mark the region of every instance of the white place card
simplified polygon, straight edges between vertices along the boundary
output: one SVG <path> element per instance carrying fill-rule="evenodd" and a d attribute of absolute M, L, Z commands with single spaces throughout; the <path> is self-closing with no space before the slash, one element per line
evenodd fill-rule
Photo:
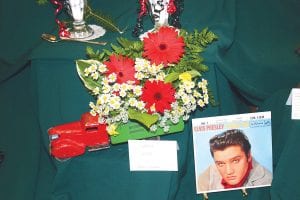
<path fill-rule="evenodd" d="M 292 93 L 292 112 L 291 116 L 293 116 L 290 118 L 295 119 L 300 119 L 300 89 L 298 89 L 294 88 Z"/>
<path fill-rule="evenodd" d="M 178 171 L 177 150 L 177 141 L 173 141 L 151 140 L 128 140 L 129 156 L 130 171 Z"/>
<path fill-rule="evenodd" d="M 286 104 L 292 106 L 291 113 L 291 119 L 298 120 L 300 119 L 300 88 L 294 88 L 292 89 Z"/>

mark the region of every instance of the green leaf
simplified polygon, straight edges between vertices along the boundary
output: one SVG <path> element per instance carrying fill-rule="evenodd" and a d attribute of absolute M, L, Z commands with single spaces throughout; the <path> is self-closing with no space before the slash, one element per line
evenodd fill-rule
<path fill-rule="evenodd" d="M 92 47 L 88 46 L 87 45 L 86 50 L 87 54 L 90 55 L 95 54 L 95 53 Z"/>
<path fill-rule="evenodd" d="M 164 82 L 166 83 L 170 83 L 177 80 L 179 77 L 180 73 L 176 72 L 171 72 L 173 73 L 168 74 L 165 78 Z"/>
<path fill-rule="evenodd" d="M 103 48 L 103 53 L 104 53 L 109 56 L 113 53 L 108 50 L 104 49 Z"/>
<path fill-rule="evenodd" d="M 203 64 L 196 64 L 198 65 L 193 65 L 192 68 L 197 71 L 200 72 L 204 72 L 208 71 L 209 68 L 207 68 L 209 67 Z"/>
<path fill-rule="evenodd" d="M 204 51 L 204 48 L 198 45 L 194 44 L 189 44 L 188 47 L 189 47 L 191 52 L 194 53 L 200 53 Z"/>
<path fill-rule="evenodd" d="M 120 47 L 117 46 L 113 44 L 111 44 L 111 48 L 114 50 L 116 54 L 122 54 L 120 55 L 124 54 L 124 50 Z"/>
<path fill-rule="evenodd" d="M 88 57 L 92 59 L 97 57 L 98 56 L 96 52 L 94 51 L 92 47 L 88 46 L 86 48 L 86 53 Z"/>
<path fill-rule="evenodd" d="M 96 87 L 100 87 L 101 85 L 101 84 L 94 80 L 90 77 L 86 77 L 84 71 L 85 69 L 91 65 L 91 60 L 76 60 L 76 66 L 77 72 L 80 78 L 84 84 L 86 88 L 90 90 L 91 91 Z"/>
<path fill-rule="evenodd" d="M 212 31 L 208 31 L 208 28 L 203 29 L 200 33 L 200 39 L 201 37 L 200 41 L 201 45 L 205 47 L 209 44 L 211 43 L 218 38 Z"/>
<path fill-rule="evenodd" d="M 157 115 L 153 115 L 146 113 L 142 113 L 137 111 L 133 109 L 129 109 L 128 112 L 129 119 L 135 120 L 144 125 L 148 128 L 149 128 L 158 121 L 159 117 Z"/>
<path fill-rule="evenodd" d="M 213 107 L 214 105 L 214 107 L 219 105 L 218 101 L 217 103 L 214 97 L 213 93 L 210 88 L 208 88 L 209 102 Z"/>
<path fill-rule="evenodd" d="M 118 38 L 117 39 L 118 43 L 123 47 L 128 47 L 134 43 L 134 42 L 122 37 Z"/>
<path fill-rule="evenodd" d="M 40 5 L 44 5 L 48 3 L 48 0 L 36 0 L 36 3 Z"/>
<path fill-rule="evenodd" d="M 133 50 L 134 49 L 137 51 L 143 50 L 143 46 L 142 42 L 138 41 L 139 42 L 134 42 L 132 46 L 133 46 Z"/>
<path fill-rule="evenodd" d="M 192 71 L 187 71 L 187 73 L 189 73 L 192 77 L 193 78 L 199 76 L 201 76 L 201 73 L 195 70 L 190 70 Z"/>
<path fill-rule="evenodd" d="M 100 53 L 98 56 L 98 60 L 104 62 L 102 61 L 108 60 L 108 56 L 110 55 L 108 55 L 104 52 Z"/>

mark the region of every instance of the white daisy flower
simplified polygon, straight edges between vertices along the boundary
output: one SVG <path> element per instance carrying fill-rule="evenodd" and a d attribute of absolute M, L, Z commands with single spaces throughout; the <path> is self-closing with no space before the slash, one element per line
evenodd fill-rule
<path fill-rule="evenodd" d="M 137 96 L 141 96 L 142 94 L 142 87 L 140 86 L 134 86 L 133 89 L 133 93 Z"/>
<path fill-rule="evenodd" d="M 109 74 L 108 78 L 108 82 L 111 83 L 112 83 L 116 82 L 117 78 L 117 75 L 114 73 L 110 73 L 112 74 Z"/>
<path fill-rule="evenodd" d="M 145 107 L 145 103 L 142 101 L 137 101 L 136 106 L 137 109 L 139 110 L 143 110 Z"/>
<path fill-rule="evenodd" d="M 103 73 L 107 71 L 107 69 L 106 65 L 105 65 L 102 63 L 101 62 L 98 66 L 98 71 L 101 73 Z"/>
<path fill-rule="evenodd" d="M 99 87 L 95 87 L 92 91 L 94 95 L 99 95 L 100 90 Z"/>
<path fill-rule="evenodd" d="M 130 106 L 132 107 L 136 107 L 137 103 L 137 100 L 134 98 L 130 98 L 128 101 Z"/>
<path fill-rule="evenodd" d="M 91 75 L 92 79 L 94 80 L 98 80 L 99 76 L 99 73 L 97 72 L 93 72 Z"/>
<path fill-rule="evenodd" d="M 202 109 L 205 105 L 204 101 L 201 99 L 199 99 L 197 103 Z"/>

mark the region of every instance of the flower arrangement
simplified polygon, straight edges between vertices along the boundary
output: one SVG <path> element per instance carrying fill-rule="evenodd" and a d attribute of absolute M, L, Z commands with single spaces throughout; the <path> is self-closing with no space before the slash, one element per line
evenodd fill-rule
<path fill-rule="evenodd" d="M 203 62 L 204 58 L 200 55 L 210 43 L 217 39 L 217 36 L 206 28 L 200 32 L 196 30 L 192 33 L 189 33 L 183 29 L 179 30 L 173 27 L 165 26 L 147 34 L 143 39 L 135 41 L 131 41 L 125 38 L 117 38 L 119 45 L 111 45 L 111 50 L 104 49 L 102 52 L 96 51 L 89 47 L 87 49 L 88 60 L 77 60 L 76 65 L 78 73 L 85 86 L 97 100 L 89 103 L 91 115 L 99 115 L 99 122 L 107 124 L 107 130 L 110 135 L 115 135 L 122 134 L 117 131 L 118 127 L 127 123 L 131 120 L 136 121 L 151 131 L 161 128 L 167 133 L 172 125 L 189 119 L 191 113 L 198 108 L 203 109 L 210 103 L 213 103 L 214 99 L 208 87 L 208 81 L 202 77 L 202 73 L 207 71 L 208 67 Z"/>

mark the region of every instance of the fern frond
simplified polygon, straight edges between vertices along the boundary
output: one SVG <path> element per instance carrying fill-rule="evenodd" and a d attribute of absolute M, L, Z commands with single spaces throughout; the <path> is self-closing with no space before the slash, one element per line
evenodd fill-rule
<path fill-rule="evenodd" d="M 199 34 L 199 35 L 197 33 L 197 37 L 198 35 L 200 40 L 201 45 L 204 47 L 205 47 L 209 44 L 213 42 L 214 40 L 218 39 L 217 35 L 216 35 L 211 31 L 208 30 L 208 28 L 206 28 L 202 30 Z"/>
<path fill-rule="evenodd" d="M 106 29 L 115 32 L 119 32 L 121 34 L 124 32 L 119 28 L 111 17 L 107 15 L 105 15 L 99 11 L 94 11 L 91 7 L 87 6 L 86 17 L 87 19 L 91 17 L 92 18 L 99 24 L 102 26 Z"/>

